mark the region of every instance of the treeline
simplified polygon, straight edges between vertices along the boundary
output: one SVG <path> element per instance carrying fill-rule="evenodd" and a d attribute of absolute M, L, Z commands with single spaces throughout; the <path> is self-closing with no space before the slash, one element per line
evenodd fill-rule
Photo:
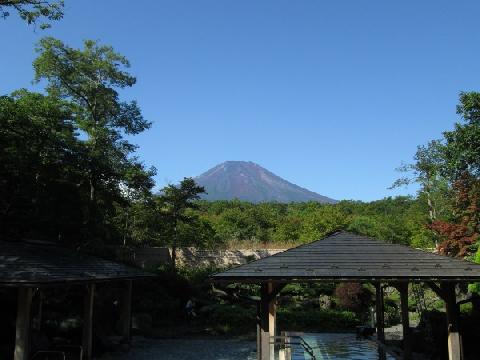
<path fill-rule="evenodd" d="M 420 200 L 408 197 L 395 197 L 367 203 L 356 201 L 343 201 L 336 204 L 322 204 L 314 202 L 285 204 L 273 203 L 254 204 L 238 201 L 199 202 L 196 210 L 190 212 L 203 226 L 194 230 L 189 224 L 184 226 L 183 244 L 189 245 L 191 236 L 198 237 L 196 242 L 208 247 L 282 247 L 296 245 L 318 239 L 333 231 L 342 229 L 368 235 L 389 241 L 419 247 L 434 247 L 435 243 L 428 230 L 424 225 L 428 217 L 428 207 Z"/>

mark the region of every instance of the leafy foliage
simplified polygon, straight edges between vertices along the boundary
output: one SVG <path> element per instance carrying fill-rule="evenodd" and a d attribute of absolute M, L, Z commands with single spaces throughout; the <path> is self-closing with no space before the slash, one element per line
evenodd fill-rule
<path fill-rule="evenodd" d="M 336 204 L 302 203 L 283 204 L 275 203 L 253 204 L 236 200 L 211 202 L 200 201 L 195 213 L 210 224 L 214 232 L 215 241 L 208 244 L 208 246 L 229 246 L 234 247 L 257 246 L 290 246 L 318 239 L 335 230 L 343 229 L 380 238 L 391 242 L 409 244 L 415 243 L 424 247 L 432 247 L 434 243 L 433 237 L 426 230 L 425 225 L 427 218 L 425 209 L 427 205 L 422 201 L 406 197 L 384 199 L 369 203 L 350 201 L 343 201 Z"/>
<path fill-rule="evenodd" d="M 92 250 L 107 242 L 113 243 L 127 240 L 123 232 L 128 223 L 123 222 L 124 215 L 138 209 L 138 203 L 148 203 L 151 194 L 153 169 L 146 170 L 134 155 L 135 147 L 123 138 L 125 134 L 134 135 L 148 128 L 150 124 L 142 118 L 141 113 L 135 102 L 126 103 L 120 100 L 116 89 L 132 86 L 136 80 L 121 67 L 128 66 L 128 61 L 108 47 L 86 40 L 84 50 L 73 49 L 52 38 L 44 38 L 38 46 L 39 56 L 34 63 L 37 81 L 43 79 L 47 81 L 47 95 L 32 93 L 22 90 L 0 98 L 0 141 L 2 145 L 0 172 L 0 211 L 1 233 L 11 238 L 29 238 L 55 240 L 78 246 L 87 246 Z"/>
<path fill-rule="evenodd" d="M 150 123 L 144 120 L 135 101 L 127 102 L 121 101 L 117 90 L 133 86 L 137 80 L 125 70 L 130 66 L 128 60 L 108 46 L 101 46 L 96 41 L 86 40 L 83 49 L 72 49 L 56 39 L 48 37 L 41 40 L 37 48 L 39 55 L 34 62 L 35 78 L 37 82 L 43 79 L 47 81 L 47 91 L 50 97 L 61 99 L 69 103 L 72 109 L 72 120 L 85 138 L 82 142 L 86 160 L 84 169 L 85 181 L 89 188 L 88 201 L 85 211 L 85 221 L 89 235 L 104 237 L 108 235 L 99 231 L 107 221 L 107 213 L 114 214 L 117 206 L 126 206 L 129 202 L 138 200 L 150 195 L 150 190 L 153 186 L 152 176 L 156 173 L 154 168 L 146 170 L 143 165 L 133 154 L 136 147 L 123 138 L 123 134 L 134 135 L 142 132 L 150 127 Z"/>
<path fill-rule="evenodd" d="M 179 228 L 182 225 L 184 232 L 186 226 L 194 224 L 207 227 L 208 225 L 199 221 L 198 217 L 187 210 L 196 210 L 198 206 L 194 201 L 199 199 L 201 194 L 205 192 L 204 188 L 197 185 L 193 179 L 189 178 L 184 178 L 178 186 L 172 185 L 166 186 L 162 191 L 162 195 L 157 198 L 160 205 L 160 210 L 163 217 L 167 235 L 171 239 L 172 253 L 172 261 L 174 268 L 176 264 L 176 250 L 180 243 Z"/>
<path fill-rule="evenodd" d="M 335 296 L 337 299 L 340 306 L 345 309 L 356 312 L 364 311 L 370 306 L 372 302 L 372 298 L 373 294 L 366 288 L 359 283 L 342 283 L 337 286 L 335 292 Z"/>
<path fill-rule="evenodd" d="M 10 9 L 17 12 L 21 18 L 29 24 L 36 24 L 41 19 L 52 21 L 60 20 L 63 16 L 64 0 L 0 0 L 0 17 L 7 18 L 10 14 Z M 45 29 L 50 27 L 48 21 L 39 24 L 40 29 Z"/>
<path fill-rule="evenodd" d="M 59 99 L 21 90 L 9 96 L 0 97 L 0 141 L 3 149 L 0 153 L 0 233 L 10 238 L 39 237 L 62 239 L 78 232 L 82 222 L 82 207 L 84 185 L 83 172 L 86 166 L 85 149 L 76 135 L 76 128 L 72 120 L 72 110 L 70 104 Z"/>
<path fill-rule="evenodd" d="M 451 256 L 465 256 L 470 254 L 480 234 L 480 114 L 480 93 L 474 92 L 460 93 L 460 102 L 457 108 L 457 113 L 462 117 L 462 122 L 455 124 L 454 130 L 444 132 L 442 139 L 430 142 L 427 147 L 419 147 L 415 159 L 415 163 L 403 169 L 414 176 L 409 179 L 403 178 L 397 181 L 395 185 L 405 184 L 414 181 L 421 185 L 419 198 L 426 198 L 429 210 L 429 221 L 427 227 L 441 243 L 437 244 L 441 253 Z"/>

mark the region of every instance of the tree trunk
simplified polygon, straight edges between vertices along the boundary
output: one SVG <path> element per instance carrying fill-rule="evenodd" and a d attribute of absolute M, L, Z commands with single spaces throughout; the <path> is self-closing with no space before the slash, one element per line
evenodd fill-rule
<path fill-rule="evenodd" d="M 172 246 L 172 262 L 173 270 L 176 271 L 176 257 L 177 247 L 177 221 L 175 217 L 174 224 L 174 234 Z"/>
<path fill-rule="evenodd" d="M 429 209 L 429 213 L 430 223 L 433 223 L 437 218 L 436 209 L 433 200 L 432 201 L 431 190 L 432 187 L 429 179 L 425 187 L 425 192 L 427 196 L 427 204 Z M 432 230 L 434 234 L 435 238 L 435 248 L 437 249 L 439 245 L 438 243 L 437 234 Z"/>
<path fill-rule="evenodd" d="M 90 200 L 92 203 L 95 199 L 95 188 L 94 183 L 93 176 L 90 176 L 89 180 L 90 188 Z"/>

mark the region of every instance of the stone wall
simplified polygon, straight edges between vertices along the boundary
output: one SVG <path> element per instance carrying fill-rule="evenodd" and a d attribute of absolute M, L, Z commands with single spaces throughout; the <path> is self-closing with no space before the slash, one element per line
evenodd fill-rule
<path fill-rule="evenodd" d="M 262 258 L 284 251 L 286 249 L 249 249 L 227 250 L 206 250 L 189 247 L 187 248 L 181 248 L 177 249 L 177 265 L 182 266 L 211 266 L 224 267 L 238 265 Z M 143 268 L 148 268 L 157 267 L 162 265 L 171 263 L 171 249 L 166 247 L 151 247 L 149 248 L 139 248 L 127 253 L 119 251 L 117 251 L 117 256 L 121 260 L 128 260 Z"/>
<path fill-rule="evenodd" d="M 276 254 L 285 250 L 286 249 L 249 249 L 227 250 L 204 250 L 193 248 L 182 248 L 177 252 L 178 265 L 202 266 L 213 265 L 223 267 L 244 264 L 248 262 Z"/>

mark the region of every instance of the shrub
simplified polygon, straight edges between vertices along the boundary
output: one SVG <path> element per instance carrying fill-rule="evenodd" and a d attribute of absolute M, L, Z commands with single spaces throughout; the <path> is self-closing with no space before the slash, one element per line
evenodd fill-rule
<path fill-rule="evenodd" d="M 256 310 L 254 306 L 246 306 L 227 304 L 215 304 L 203 308 L 200 316 L 211 329 L 215 332 L 223 334 L 240 334 L 254 332 L 256 328 Z"/>
<path fill-rule="evenodd" d="M 372 294 L 369 289 L 363 288 L 361 284 L 357 283 L 343 283 L 338 285 L 335 291 L 335 295 L 337 299 L 339 305 L 344 309 L 358 312 L 362 312 L 369 308 L 371 304 L 372 300 Z"/>
<path fill-rule="evenodd" d="M 360 320 L 355 313 L 348 311 L 326 310 L 319 310 L 296 308 L 279 308 L 277 322 L 280 331 L 335 331 L 343 331 L 353 329 L 360 324 Z"/>

